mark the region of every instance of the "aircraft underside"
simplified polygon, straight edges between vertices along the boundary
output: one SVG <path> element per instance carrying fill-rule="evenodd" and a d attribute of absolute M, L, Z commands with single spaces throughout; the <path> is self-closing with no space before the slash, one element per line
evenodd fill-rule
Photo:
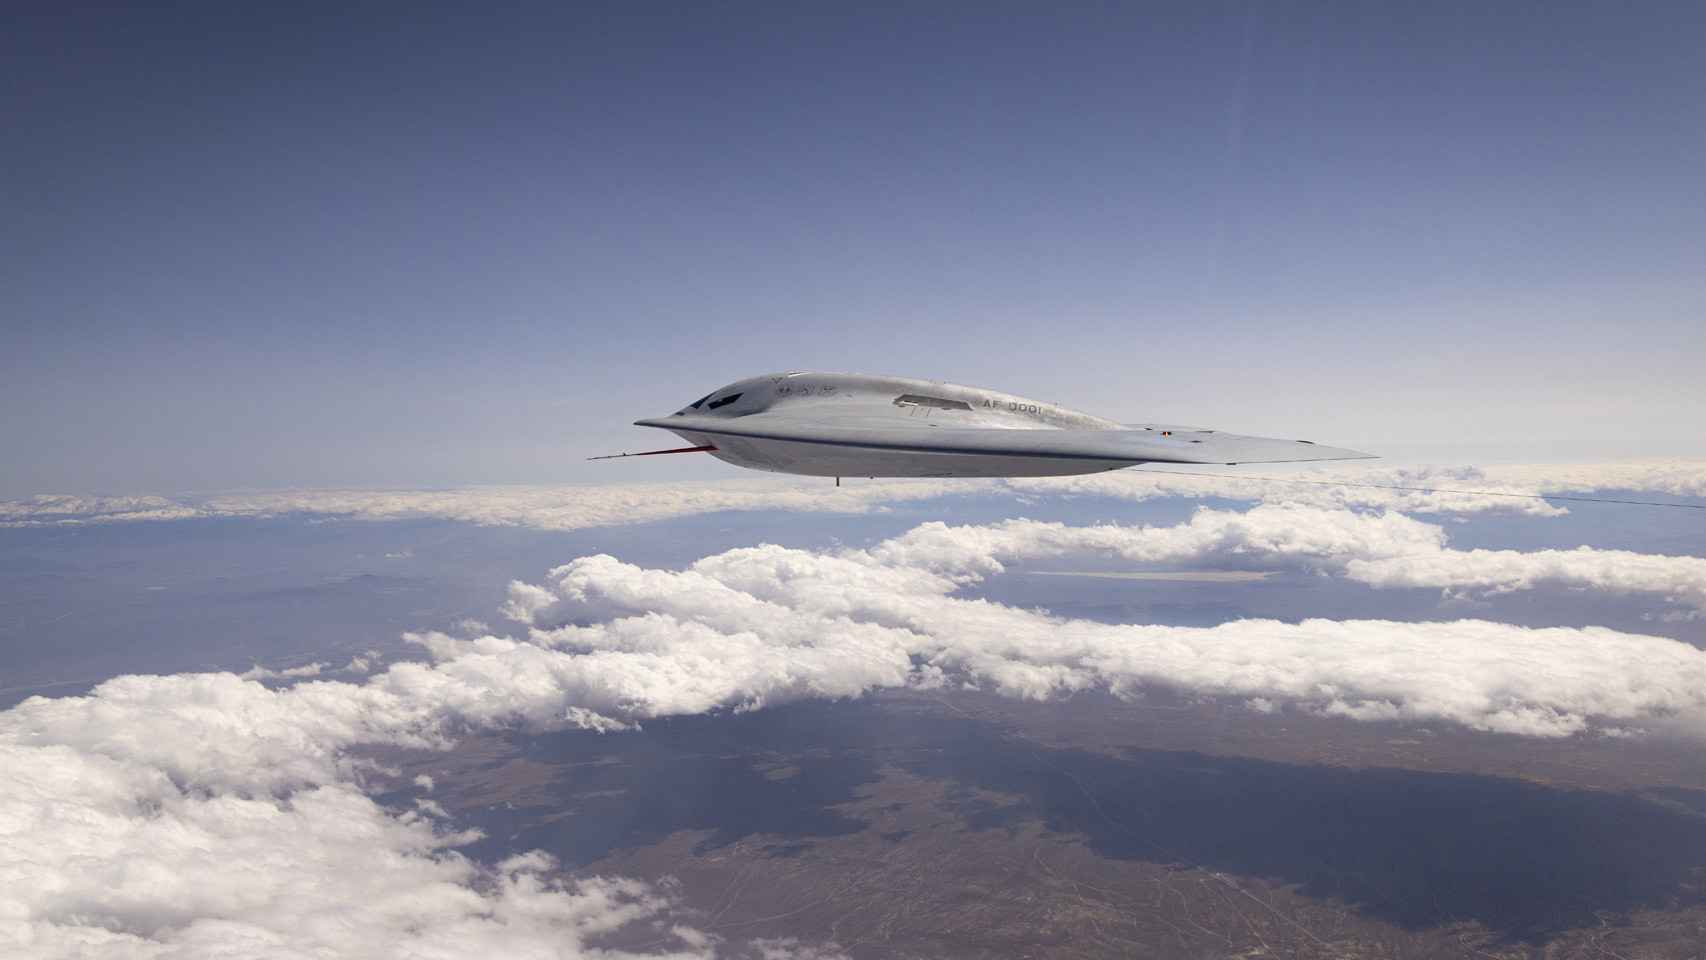
<path fill-rule="evenodd" d="M 719 460 L 738 466 L 765 471 L 822 477 L 955 478 L 1039 477 L 1077 475 L 1103 472 L 1133 465 L 1141 461 L 1093 461 L 1053 458 L 861 449 L 782 440 L 708 436 L 681 433 L 695 443 L 713 446 L 708 452 Z"/>

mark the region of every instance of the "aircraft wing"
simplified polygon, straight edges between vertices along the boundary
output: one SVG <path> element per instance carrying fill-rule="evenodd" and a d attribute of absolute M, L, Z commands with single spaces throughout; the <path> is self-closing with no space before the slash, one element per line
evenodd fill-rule
<path fill-rule="evenodd" d="M 858 415 L 849 411 L 835 415 L 810 417 L 760 414 L 734 418 L 684 415 L 638 420 L 635 425 L 660 428 L 695 438 L 731 437 L 821 445 L 831 448 L 909 453 L 974 455 L 1125 463 L 1229 464 L 1321 461 L 1371 458 L 1370 454 L 1303 441 L 1247 436 L 1189 428 L 1136 426 L 1119 429 L 1083 429 L 987 427 L 952 425 L 921 418 Z"/>

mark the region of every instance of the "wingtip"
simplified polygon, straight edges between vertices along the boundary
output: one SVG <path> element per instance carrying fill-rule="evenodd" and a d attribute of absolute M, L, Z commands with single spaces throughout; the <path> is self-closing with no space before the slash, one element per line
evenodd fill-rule
<path fill-rule="evenodd" d="M 1308 459 L 1318 461 L 1343 461 L 1373 459 L 1380 459 L 1380 455 L 1344 448 L 1317 446 L 1310 444 L 1316 448 L 1312 451 L 1314 455 Z"/>

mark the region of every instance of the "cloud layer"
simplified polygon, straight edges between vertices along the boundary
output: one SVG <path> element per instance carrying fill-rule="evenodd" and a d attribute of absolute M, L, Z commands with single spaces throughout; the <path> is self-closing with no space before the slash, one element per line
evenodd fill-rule
<path fill-rule="evenodd" d="M 634 954 L 600 949 L 599 937 L 636 923 L 672 957 L 779 955 L 777 944 L 728 945 L 672 919 L 671 897 L 638 881 L 600 877 L 564 880 L 549 857 L 535 851 L 484 867 L 455 852 L 479 835 L 442 824 L 443 810 L 423 797 L 405 811 L 382 808 L 361 788 L 367 768 L 347 752 L 358 744 L 446 745 L 453 728 L 501 722 L 564 726 L 580 722 L 561 689 L 529 681 L 519 672 L 487 673 L 477 658 L 436 665 L 400 664 L 366 684 L 313 681 L 278 690 L 228 674 L 117 678 L 84 697 L 32 699 L 0 715 L 0 928 L 0 954 L 34 957 L 453 957 L 623 958 Z"/>
<path fill-rule="evenodd" d="M 707 556 L 684 570 L 643 568 L 605 555 L 578 557 L 535 584 L 513 583 L 504 613 L 521 625 L 520 636 L 415 634 L 428 660 L 396 663 L 359 681 L 322 680 L 313 669 L 252 673 L 284 687 L 223 673 L 117 678 L 80 697 L 30 699 L 0 716 L 0 939 L 28 956 L 593 955 L 600 935 L 628 922 L 650 926 L 678 957 L 783 949 L 722 943 L 675 920 L 667 893 L 617 878 L 564 879 L 537 853 L 483 866 L 455 852 L 469 838 L 424 797 L 405 810 L 380 807 L 362 787 L 370 772 L 351 752 L 364 743 L 443 748 L 468 728 L 591 728 L 615 733 L 658 716 L 752 709 L 803 698 L 856 696 L 879 688 L 968 686 L 1034 699 L 1096 688 L 1131 697 L 1155 688 L 1365 721 L 1438 722 L 1533 738 L 1650 730 L 1706 738 L 1706 653 L 1676 641 L 1591 627 L 1534 629 L 1477 620 L 1442 622 L 1244 620 L 1208 628 L 1088 622 L 969 597 L 962 589 L 1015 564 L 1088 553 L 1132 563 L 1256 559 L 1315 566 L 1372 584 L 1503 590 L 1550 582 L 1701 600 L 1704 560 L 1602 551 L 1452 551 L 1441 527 L 1400 515 L 1265 504 L 1242 513 L 1202 509 L 1189 522 L 1167 527 L 1073 526 L 1018 520 L 979 526 L 926 525 L 865 549 L 813 551 L 762 545 Z"/>
<path fill-rule="evenodd" d="M 816 479 L 737 476 L 718 482 L 579 486 L 489 486 L 436 491 L 303 490 L 170 498 L 154 496 L 88 497 L 48 495 L 0 502 L 0 527 L 176 520 L 203 517 L 267 517 L 302 514 L 369 520 L 438 519 L 563 531 L 644 522 L 723 511 L 783 510 L 800 512 L 865 513 L 890 504 L 967 493 L 1078 495 L 1140 500 L 1173 496 L 1300 504 L 1329 508 L 1378 508 L 1430 513 L 1510 511 L 1552 516 L 1566 512 L 1562 505 L 1474 493 L 1423 493 L 1352 486 L 1338 487 L 1239 478 L 1239 472 L 1266 476 L 1282 469 L 1220 468 L 1225 476 L 1182 476 L 1159 467 L 1077 477 L 1012 480 L 860 480 L 836 487 Z M 1386 468 L 1344 467 L 1285 472 L 1283 476 L 1328 483 L 1343 482 L 1526 494 L 1626 490 L 1696 497 L 1706 496 L 1706 461 L 1646 461 L 1587 465 L 1504 466 L 1483 468 Z"/>
<path fill-rule="evenodd" d="M 1501 465 L 1484 467 L 1415 466 L 1409 467 L 1335 466 L 1288 472 L 1260 465 L 1211 471 L 1221 475 L 1210 477 L 1181 475 L 1180 471 L 1205 472 L 1164 466 L 1076 477 L 1011 480 L 1005 483 L 1017 491 L 1098 496 L 1137 500 L 1176 496 L 1285 503 L 1332 508 L 1372 508 L 1443 514 L 1501 511 L 1546 516 L 1566 514 L 1568 505 L 1524 498 L 1540 494 L 1578 495 L 1610 490 L 1687 497 L 1706 497 L 1706 460 L 1653 460 L 1586 464 Z M 1240 475 L 1294 479 L 1305 483 L 1284 482 L 1280 479 L 1243 479 Z M 1432 489 L 1387 489 L 1396 487 Z"/>
<path fill-rule="evenodd" d="M 1091 548 L 1149 560 L 1245 547 L 1342 557 L 1373 556 L 1418 545 L 1438 550 L 1438 529 L 1399 516 L 1367 520 L 1298 508 L 1258 508 L 1257 516 L 1204 513 L 1190 524 L 1154 530 L 1013 522 L 987 527 L 927 525 L 867 550 L 825 553 L 764 546 L 719 553 L 678 572 L 641 568 L 606 556 L 584 557 L 555 570 L 544 585 L 514 584 L 508 614 L 529 625 L 532 644 L 576 655 L 556 680 L 572 686 L 581 707 L 621 720 L 725 707 L 743 709 L 804 696 L 844 696 L 883 686 L 969 684 L 1020 697 L 1045 697 L 1096 687 L 1127 695 L 1153 685 L 1200 694 L 1246 698 L 1356 718 L 1448 721 L 1479 729 L 1534 736 L 1565 736 L 1595 727 L 1662 726 L 1706 736 L 1706 653 L 1676 641 L 1589 627 L 1538 629 L 1474 620 L 1439 623 L 1309 620 L 1296 624 L 1250 619 L 1209 628 L 1102 624 L 956 596 L 958 588 L 1002 569 L 1003 563 Z M 464 641 L 429 637 L 442 659 L 484 654 L 500 660 L 523 642 L 499 638 Z"/>
<path fill-rule="evenodd" d="M 980 573 L 999 572 L 1002 561 L 1031 560 L 1077 553 L 1099 553 L 1139 563 L 1213 562 L 1297 562 L 1376 587 L 1438 588 L 1453 593 L 1504 593 L 1547 585 L 1623 594 L 1646 594 L 1706 611 L 1706 559 L 1591 548 L 1534 551 L 1450 549 L 1445 528 L 1395 513 L 1376 514 L 1291 505 L 1261 505 L 1244 512 L 1201 509 L 1188 522 L 1174 526 L 1077 526 L 1021 520 L 981 526 L 952 527 L 939 523 L 927 523 L 874 549 L 873 555 L 890 562 Z"/>
<path fill-rule="evenodd" d="M 30 957 L 329 956 L 580 956 L 592 937 L 628 922 L 655 919 L 668 907 L 664 898 L 634 882 L 593 878 L 567 885 L 549 878 L 552 863 L 537 854 L 482 868 L 453 852 L 472 837 L 440 828 L 423 814 L 386 811 L 364 794 L 343 749 L 368 739 L 427 743 L 433 735 L 411 727 L 422 715 L 353 685 L 316 683 L 278 692 L 226 674 L 119 678 L 86 697 L 30 700 L 0 716 L 0 851 L 0 944 Z"/>
<path fill-rule="evenodd" d="M 836 487 L 825 482 L 810 483 L 745 477 L 718 483 L 642 484 L 587 486 L 487 486 L 438 491 L 378 490 L 303 490 L 173 498 L 43 496 L 0 502 L 0 525 L 33 526 L 222 517 L 270 517 L 307 514 L 373 521 L 424 519 L 445 519 L 491 526 L 519 526 L 562 531 L 646 522 L 724 511 L 777 510 L 799 512 L 865 513 L 887 504 L 974 491 L 987 485 L 977 481 L 869 481 Z"/>

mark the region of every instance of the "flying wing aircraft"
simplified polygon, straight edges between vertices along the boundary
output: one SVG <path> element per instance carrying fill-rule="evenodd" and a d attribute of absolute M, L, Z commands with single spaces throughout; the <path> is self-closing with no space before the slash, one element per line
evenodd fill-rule
<path fill-rule="evenodd" d="M 734 465 L 766 471 L 816 476 L 909 477 L 1016 477 L 1088 474 L 1146 463 L 1227 464 L 1358 459 L 1372 455 L 1306 441 L 1243 436 L 1198 428 L 1147 423 L 1130 425 L 1006 393 L 935 381 L 853 374 L 796 372 L 749 378 L 715 390 L 668 416 L 635 421 L 636 425 L 670 430 L 691 446 L 614 457 L 704 452 Z"/>

